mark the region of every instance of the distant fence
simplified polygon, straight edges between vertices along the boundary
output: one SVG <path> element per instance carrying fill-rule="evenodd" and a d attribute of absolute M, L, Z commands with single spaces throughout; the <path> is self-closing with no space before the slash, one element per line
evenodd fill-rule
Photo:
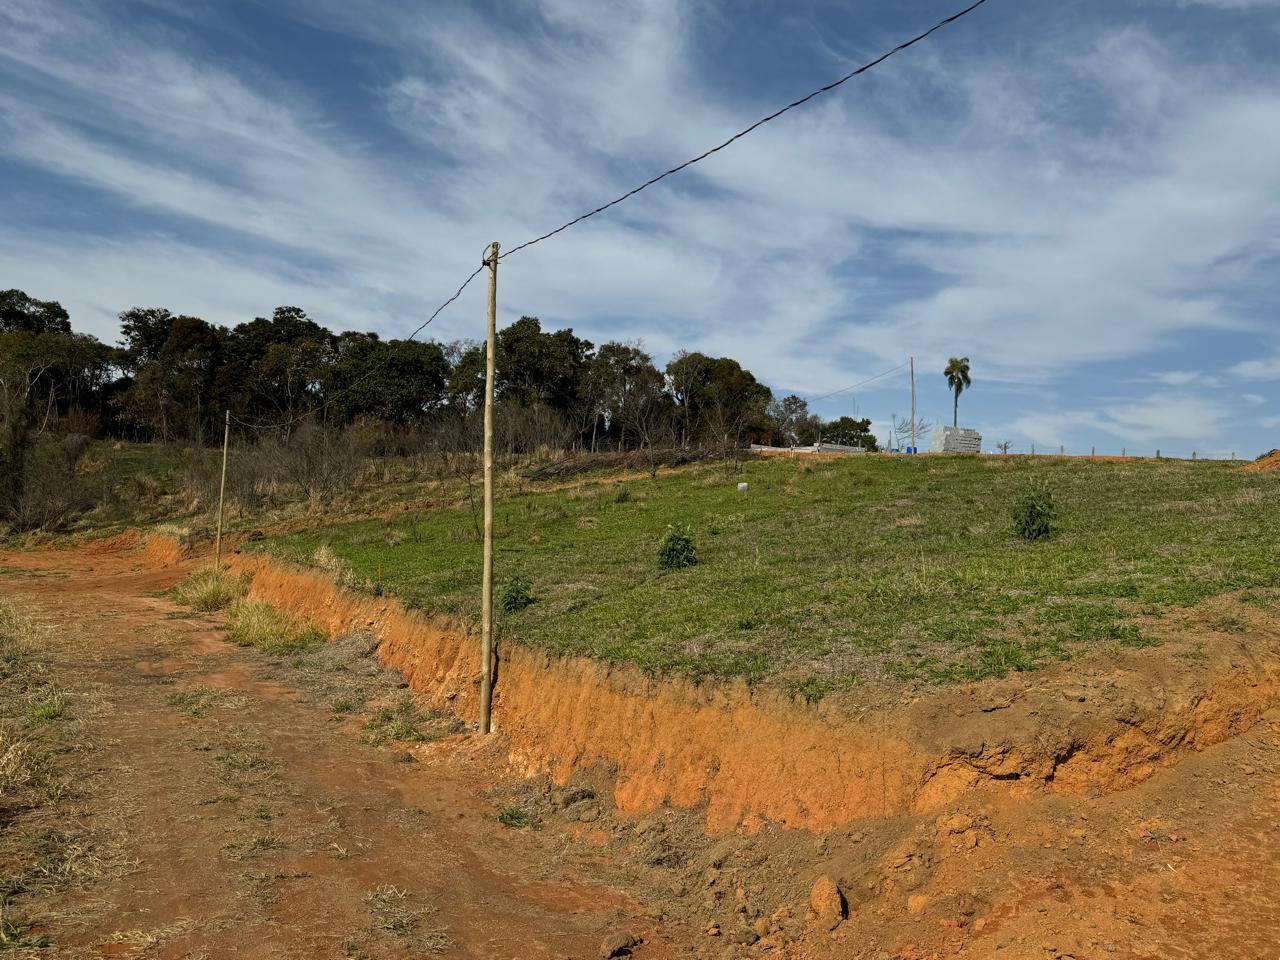
<path fill-rule="evenodd" d="M 1057 456 L 1082 458 L 1131 459 L 1159 459 L 1192 461 L 1203 460 L 1253 460 L 1252 456 L 1239 457 L 1236 451 L 1187 449 L 1111 447 L 1092 446 L 1088 449 L 1055 445 L 1044 445 L 1034 444 L 1018 446 L 1009 443 L 1007 451 L 1004 444 L 989 445 L 983 450 L 985 454 L 1039 456 Z"/>
<path fill-rule="evenodd" d="M 999 444 L 995 445 L 985 444 L 979 455 L 992 455 L 1113 459 L 1179 460 L 1193 462 L 1201 460 L 1232 461 L 1248 462 L 1256 458 L 1249 456 L 1241 456 L 1235 451 L 1209 450 L 1171 450 L 1163 448 L 1093 447 L 1086 449 L 1056 445 L 1029 444 L 1020 446 Z M 752 444 L 750 448 L 752 453 L 770 456 L 807 455 L 866 455 L 868 451 L 860 447 L 823 443 L 819 444 L 786 447 Z M 882 449 L 878 453 L 897 455 L 909 455 L 910 451 L 904 448 Z M 925 449 L 916 451 L 923 455 L 937 452 Z"/>
<path fill-rule="evenodd" d="M 751 445 L 751 452 L 767 455 L 863 455 L 867 453 L 866 448 L 826 443 L 819 443 L 810 445 L 789 447 L 781 447 L 756 444 Z"/>

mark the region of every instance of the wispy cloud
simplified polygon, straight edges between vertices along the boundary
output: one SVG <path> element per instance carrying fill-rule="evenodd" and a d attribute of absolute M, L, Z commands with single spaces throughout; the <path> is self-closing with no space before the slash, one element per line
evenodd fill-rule
<path fill-rule="evenodd" d="M 1131 15 L 1097 16 L 1010 44 L 997 42 L 1007 13 L 991 6 L 976 29 L 948 34 L 604 216 L 504 262 L 500 297 L 505 317 L 531 311 L 599 340 L 641 338 L 659 355 L 681 346 L 731 353 L 782 390 L 821 393 L 890 367 L 912 352 L 931 371 L 954 352 L 973 356 L 984 383 L 1045 392 L 1097 365 L 1127 359 L 1161 387 L 1220 388 L 1195 338 L 1259 330 L 1258 299 L 1274 298 L 1280 196 L 1280 84 L 1270 72 L 1236 64 L 1186 66 L 1187 52 Z M 0 254 L 17 281 L 68 302 L 79 322 L 110 337 L 114 312 L 138 302 L 162 302 L 231 323 L 292 299 L 332 326 L 407 331 L 474 268 L 489 239 L 512 244 L 554 226 L 726 135 L 776 104 L 777 93 L 744 73 L 710 69 L 716 38 L 747 16 L 736 8 L 665 1 L 526 0 L 494 18 L 463 4 L 284 2 L 271 9 L 366 50 L 354 114 L 266 58 L 204 40 L 213 8 L 183 9 L 184 24 L 75 1 L 10 0 L 0 12 L 0 160 L 92 190 L 115 212 L 98 231 L 0 227 Z M 1086 399 L 1025 429 L 1181 437 L 1221 428 L 1219 401 L 1140 397 L 1108 407 Z M 474 335 L 482 307 L 476 289 L 438 322 L 439 337 Z M 918 25 L 887 14 L 856 36 L 859 50 L 896 39 Z M 1280 379 L 1280 359 L 1218 362 L 1237 378 Z"/>

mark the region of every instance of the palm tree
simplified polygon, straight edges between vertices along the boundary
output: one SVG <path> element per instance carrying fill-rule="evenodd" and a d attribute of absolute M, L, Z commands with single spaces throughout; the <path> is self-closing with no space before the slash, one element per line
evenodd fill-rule
<path fill-rule="evenodd" d="M 943 372 L 954 395 L 953 412 L 953 427 L 958 426 L 958 401 L 961 393 L 971 385 L 969 357 L 960 358 L 952 357 Z"/>

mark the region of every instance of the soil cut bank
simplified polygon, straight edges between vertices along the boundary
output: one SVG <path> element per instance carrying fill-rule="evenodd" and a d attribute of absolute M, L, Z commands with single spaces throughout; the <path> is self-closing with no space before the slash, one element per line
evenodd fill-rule
<path fill-rule="evenodd" d="M 641 815 L 665 805 L 704 810 L 711 833 L 757 829 L 765 822 L 813 831 L 829 830 L 864 818 L 937 811 L 979 783 L 990 782 L 1019 797 L 1041 790 L 1069 793 L 1130 787 L 1181 755 L 1245 732 L 1280 701 L 1280 635 L 1265 615 L 1255 611 L 1247 640 L 1224 633 L 1189 657 L 1172 656 L 1170 650 L 1127 651 L 1038 673 L 917 695 L 883 690 L 827 698 L 816 706 L 742 684 L 696 686 L 680 679 L 652 679 L 638 670 L 572 657 L 555 657 L 508 642 L 501 648 L 495 695 L 495 725 L 509 744 L 511 759 L 526 776 L 548 773 L 561 785 L 577 774 L 608 772 L 614 779 L 614 800 L 621 811 Z M 477 643 L 456 626 L 433 623 L 391 600 L 345 591 L 324 575 L 258 556 L 236 555 L 232 567 L 251 575 L 250 593 L 335 636 L 354 630 L 371 632 L 380 642 L 378 656 L 435 705 L 473 721 L 478 691 Z M 1175 636 L 1197 630 L 1170 618 L 1150 630 Z"/>

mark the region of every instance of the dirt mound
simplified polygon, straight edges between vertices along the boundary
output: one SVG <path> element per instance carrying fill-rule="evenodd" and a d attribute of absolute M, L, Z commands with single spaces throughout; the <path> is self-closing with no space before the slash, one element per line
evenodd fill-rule
<path fill-rule="evenodd" d="M 1268 472 L 1280 470 L 1280 449 L 1274 449 L 1259 457 L 1254 461 L 1246 465 L 1243 469 L 1250 472 Z"/>

